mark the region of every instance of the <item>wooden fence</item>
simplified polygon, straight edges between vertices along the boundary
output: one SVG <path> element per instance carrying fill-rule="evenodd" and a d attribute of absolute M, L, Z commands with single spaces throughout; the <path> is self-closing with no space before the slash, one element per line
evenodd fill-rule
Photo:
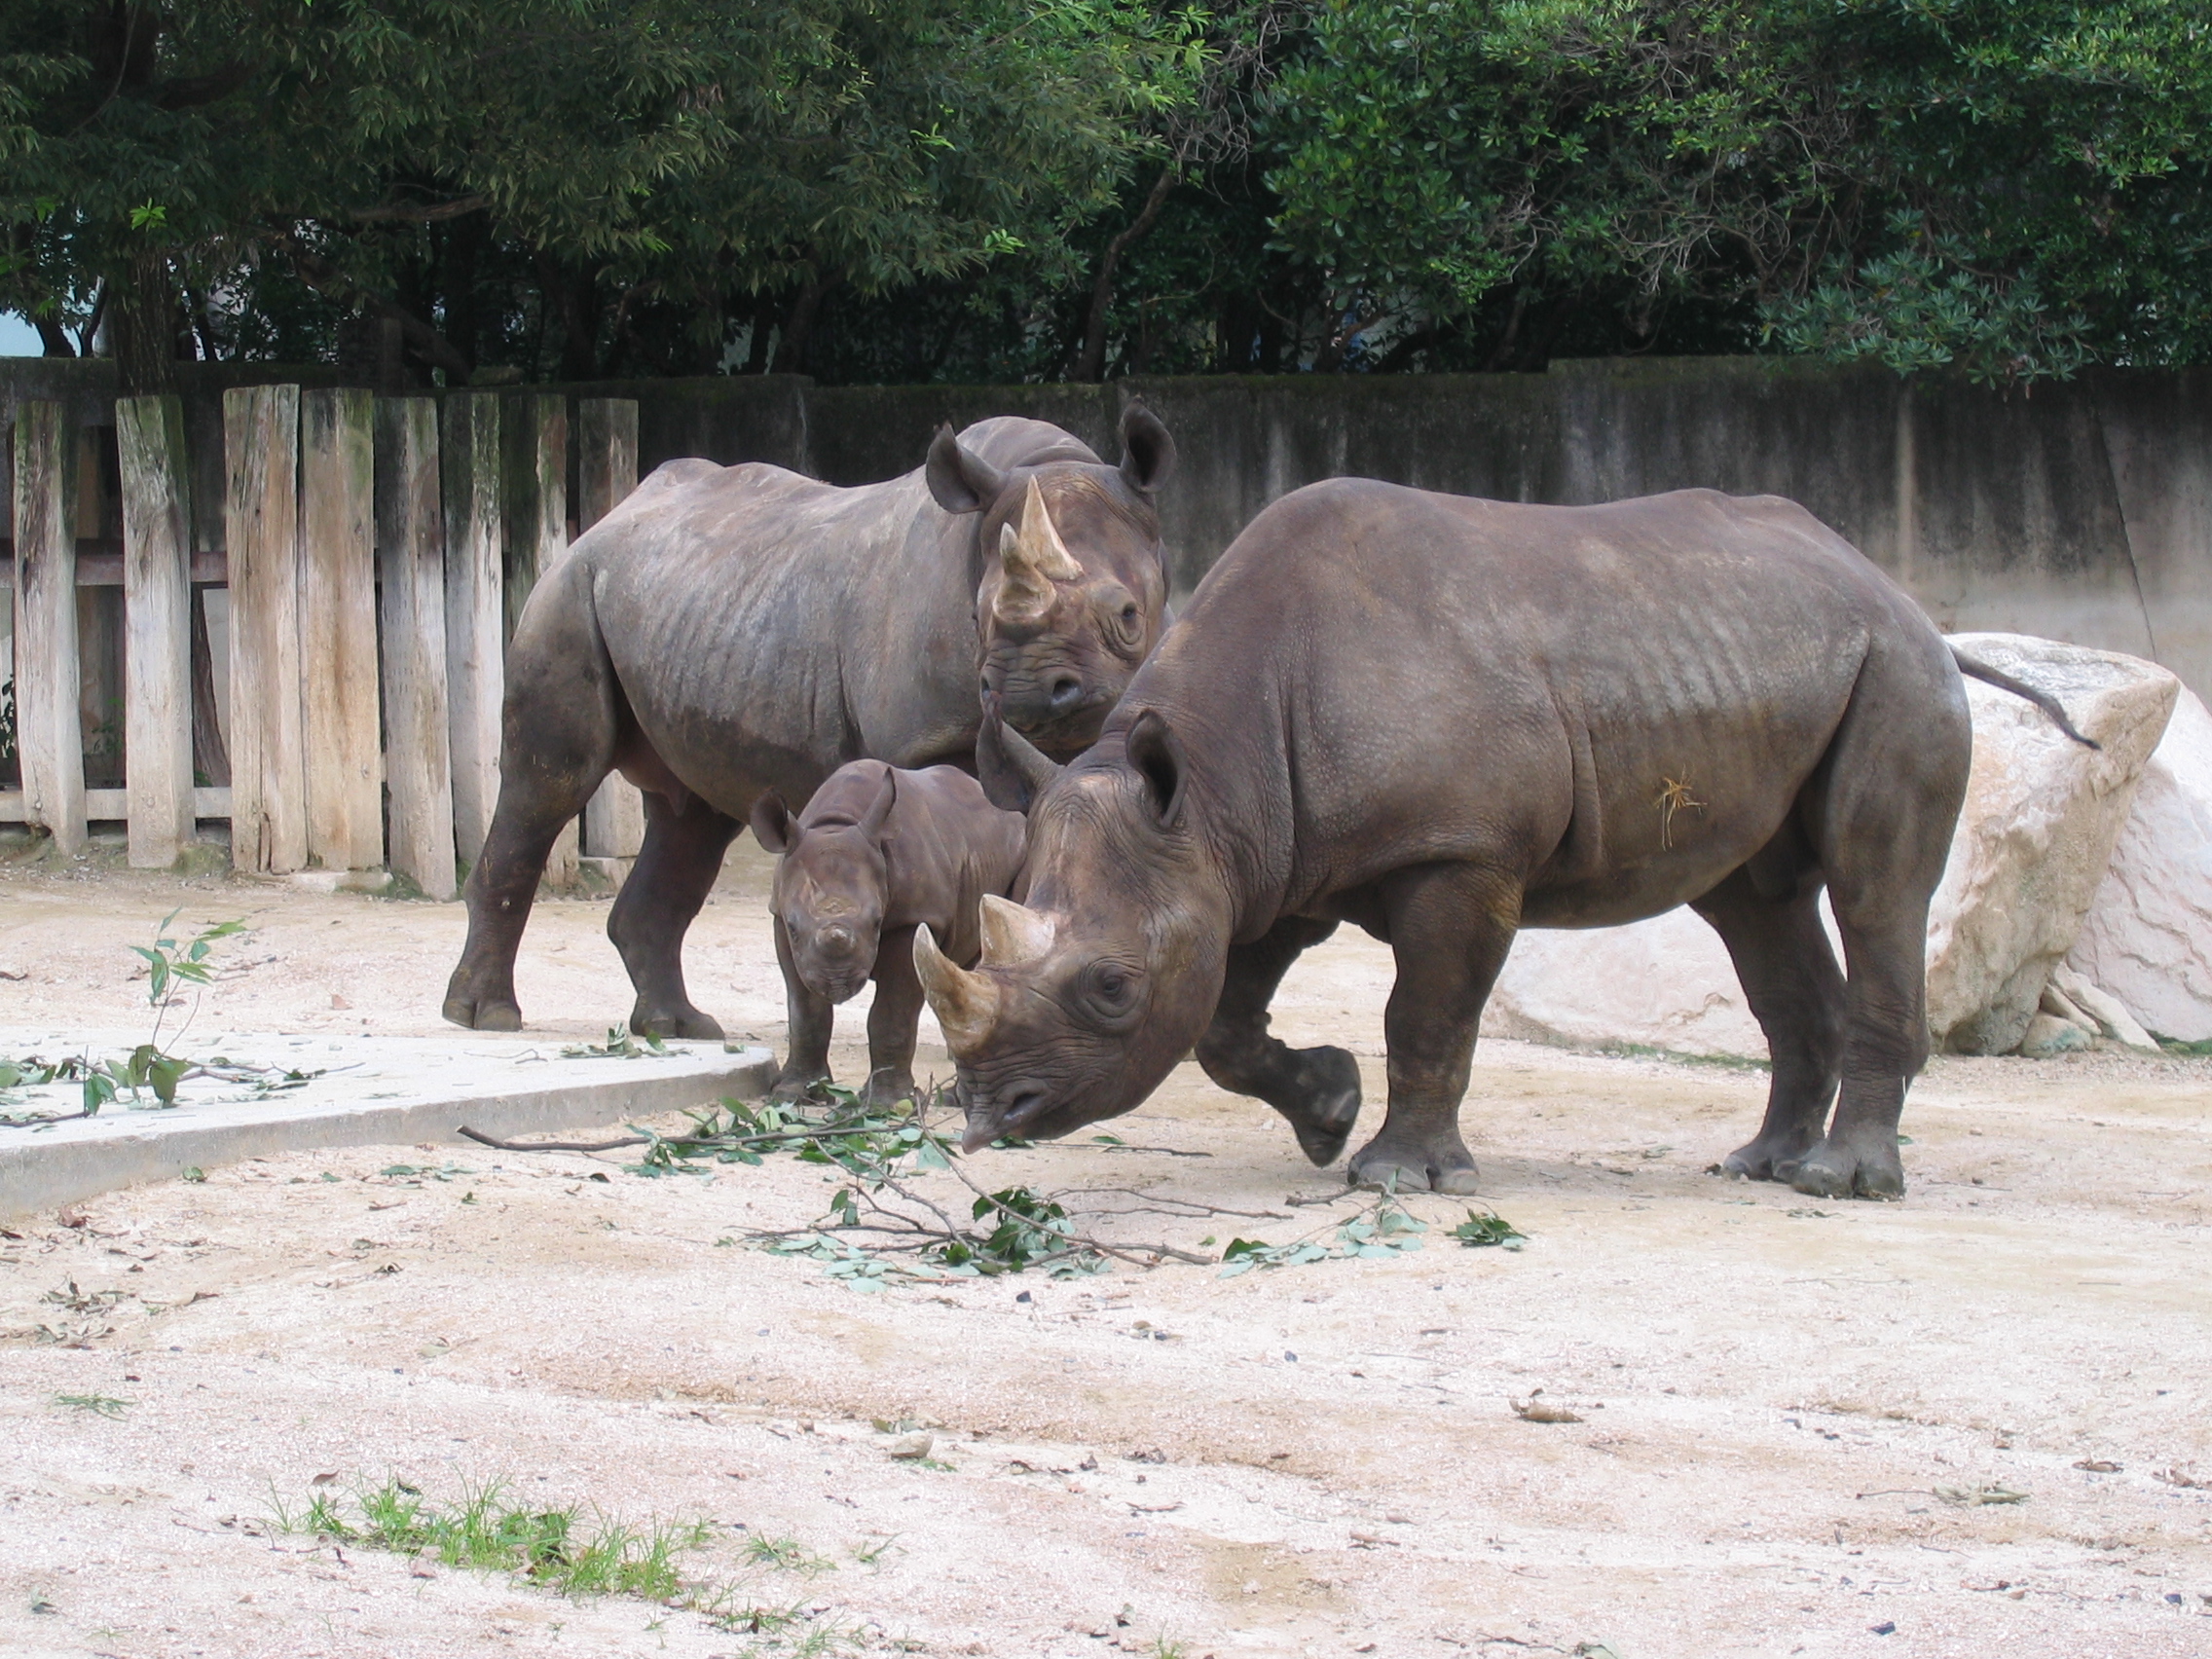
<path fill-rule="evenodd" d="M 229 820 L 234 867 L 255 873 L 387 867 L 435 899 L 455 896 L 458 870 L 479 855 L 497 798 L 505 644 L 535 582 L 637 483 L 638 407 L 631 399 L 585 398 L 576 406 L 578 512 L 570 519 L 570 403 L 564 395 L 455 392 L 439 399 L 280 385 L 233 388 L 222 396 L 222 545 L 195 550 L 186 412 L 175 396 L 116 399 L 112 431 L 71 429 L 57 402 L 18 403 L 12 436 L 14 666 L 20 790 L 0 790 L 0 820 L 45 828 L 64 853 L 82 849 L 92 822 L 123 820 L 132 866 L 170 866 L 204 820 Z M 96 672 L 120 676 L 123 788 L 86 788 L 85 634 L 105 611 L 81 592 L 120 588 L 121 632 Z M 548 881 L 572 883 L 578 857 L 632 859 L 645 825 L 639 792 L 614 776 L 557 845 Z M 218 684 L 195 655 L 196 610 L 208 587 L 228 587 L 227 788 L 195 779 L 196 681 L 203 749 Z M 121 546 L 100 537 L 99 491 L 87 466 L 114 478 Z"/>

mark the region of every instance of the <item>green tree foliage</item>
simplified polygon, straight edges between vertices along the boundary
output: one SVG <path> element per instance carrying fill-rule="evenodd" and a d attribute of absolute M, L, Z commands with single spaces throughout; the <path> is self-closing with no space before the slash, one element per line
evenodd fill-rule
<path fill-rule="evenodd" d="M 1768 350 L 2021 381 L 2091 364 L 2205 361 L 2212 345 L 2212 23 L 2184 0 L 221 0 L 166 11 L 117 0 L 17 0 L 0 14 L 0 304 L 32 314 L 56 351 L 100 336 L 141 382 L 167 356 L 355 357 L 396 329 L 418 379 L 805 370 L 830 380 L 1031 380 L 1146 372 L 1536 368 L 1556 354 Z"/>

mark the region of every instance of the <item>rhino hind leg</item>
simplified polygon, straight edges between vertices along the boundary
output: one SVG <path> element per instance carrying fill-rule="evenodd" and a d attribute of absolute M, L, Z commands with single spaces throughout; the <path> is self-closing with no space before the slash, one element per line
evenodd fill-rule
<path fill-rule="evenodd" d="M 622 958 L 638 996 L 628 1025 L 637 1034 L 717 1042 L 724 1035 L 719 1023 L 693 1006 L 687 994 L 682 962 L 682 940 L 720 869 L 724 854 L 740 827 L 737 821 L 689 793 L 678 807 L 663 793 L 649 793 L 645 795 L 646 829 L 640 854 L 612 907 L 607 932 Z"/>
<path fill-rule="evenodd" d="M 1285 973 L 1304 950 L 1331 936 L 1336 922 L 1287 916 L 1257 940 L 1231 948 L 1224 985 L 1211 1024 L 1197 1046 L 1197 1056 L 1211 1081 L 1227 1090 L 1261 1098 L 1290 1122 L 1302 1151 L 1315 1166 L 1326 1166 L 1340 1157 L 1357 1120 L 1361 1104 L 1361 1081 L 1356 1059 L 1346 1050 L 1328 1046 L 1296 1051 L 1269 1033 L 1269 1005 Z"/>
<path fill-rule="evenodd" d="M 1780 898 L 1761 894 L 1748 870 L 1740 869 L 1693 906 L 1717 932 L 1728 949 L 1751 1011 L 1767 1040 L 1773 1069 L 1765 1118 L 1758 1134 L 1721 1162 L 1723 1174 L 1756 1180 L 1792 1180 L 1803 1159 L 1822 1139 L 1841 1077 L 1845 1038 L 1846 985 L 1818 914 L 1818 884 L 1791 878 Z"/>
<path fill-rule="evenodd" d="M 1965 791 L 1971 757 L 1971 726 L 1939 648 L 1920 653 L 1879 641 L 1862 670 L 1841 728 L 1802 804 L 1801 818 L 1827 884 L 1848 969 L 1839 1101 L 1830 1127 L 1785 1177 L 1799 1192 L 1826 1198 L 1900 1198 L 1905 1188 L 1898 1132 L 1906 1088 L 1925 1063 L 1930 1047 L 1926 1016 L 1926 942 L 1929 903 L 1940 879 Z"/>
<path fill-rule="evenodd" d="M 1396 978 L 1384 1013 L 1390 1100 L 1382 1128 L 1351 1160 L 1347 1178 L 1360 1187 L 1467 1195 L 1477 1192 L 1477 1169 L 1458 1129 L 1457 1114 L 1468 1084 L 1480 1014 L 1512 944 L 1521 893 L 1517 879 L 1493 868 L 1468 864 L 1437 864 L 1402 869 L 1383 879 L 1379 895 L 1396 965 Z"/>

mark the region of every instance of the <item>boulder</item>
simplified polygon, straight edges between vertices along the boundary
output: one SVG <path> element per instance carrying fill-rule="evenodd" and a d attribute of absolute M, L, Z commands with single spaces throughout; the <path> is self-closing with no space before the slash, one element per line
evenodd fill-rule
<path fill-rule="evenodd" d="M 1974 729 L 1974 756 L 1965 807 L 1931 915 L 1928 1003 L 1930 1032 L 1938 1046 L 1962 1052 L 2008 1053 L 2021 1044 L 2053 969 L 2073 945 L 2132 807 L 2139 779 L 2167 723 L 2181 685 L 2171 673 L 2143 659 L 2017 635 L 1969 633 L 1952 641 L 1964 653 L 2058 697 L 2079 728 L 2102 747 L 2094 752 L 2070 741 L 2035 706 L 1994 687 L 1968 681 Z"/>
<path fill-rule="evenodd" d="M 2195 1043 L 2212 1038 L 2212 716 L 2198 697 L 2185 688 L 2141 779 L 2133 809 L 2066 962 L 2082 978 L 2117 999 L 2141 1024 L 2157 1035 Z"/>
<path fill-rule="evenodd" d="M 1967 682 L 1975 734 L 1975 761 L 1944 881 L 1931 909 L 1930 1017 L 1935 1042 L 1974 1051 L 2007 1052 L 2020 1045 L 2053 968 L 2074 941 L 2180 685 L 2166 670 L 2139 659 L 2021 636 L 1982 634 L 1956 641 L 1969 654 L 2058 696 L 2079 727 L 2104 747 L 2090 752 L 2069 741 L 2031 704 L 1975 681 Z M 1527 931 L 1519 937 L 1487 1009 L 1483 1029 L 1491 1035 L 1593 1047 L 1646 1047 L 1687 1054 L 1763 1056 L 1766 1048 L 1718 937 L 1684 907 L 1640 924 L 1599 931 Z M 2212 920 L 2212 878 L 2198 877 L 2193 893 Z M 2212 790 L 2197 798 L 2212 828 Z M 2212 748 L 2206 748 L 2206 782 L 2212 782 Z M 2212 994 L 2212 970 L 2196 982 Z"/>

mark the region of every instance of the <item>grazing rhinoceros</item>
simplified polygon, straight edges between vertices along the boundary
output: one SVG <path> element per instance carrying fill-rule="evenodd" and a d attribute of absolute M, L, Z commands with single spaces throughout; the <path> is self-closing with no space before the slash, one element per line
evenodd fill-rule
<path fill-rule="evenodd" d="M 779 856 L 770 903 L 777 953 L 787 989 L 789 1051 L 773 1094 L 793 1098 L 830 1075 L 829 1055 L 834 1010 L 872 978 L 876 989 L 867 1019 L 870 1069 L 865 1091 L 872 1101 L 896 1101 L 914 1092 L 911 1065 L 923 998 L 911 948 L 916 927 L 928 926 L 954 962 L 973 963 L 979 955 L 978 907 L 982 897 L 1013 892 L 1025 849 L 1025 819 L 991 804 L 976 778 L 951 766 L 901 771 L 875 760 L 857 760 L 833 772 L 795 818 L 775 791 L 755 803 L 749 822 L 761 845 Z"/>
<path fill-rule="evenodd" d="M 1297 954 L 1350 919 L 1392 945 L 1398 976 L 1384 1016 L 1390 1099 L 1382 1128 L 1350 1161 L 1353 1180 L 1466 1194 L 1477 1175 L 1456 1123 L 1484 1003 L 1519 928 L 1613 926 L 1689 903 L 1722 935 L 1773 1052 L 1765 1125 L 1726 1166 L 1825 1196 L 1901 1194 L 1897 1129 L 1905 1088 L 1926 1058 L 1923 964 L 1927 916 L 1967 782 L 1972 738 L 1960 668 L 2055 705 L 1954 654 L 1914 602 L 1842 539 L 1792 502 L 1694 491 L 1589 507 L 1525 506 L 1342 479 L 1298 490 L 1262 512 L 1223 556 L 1085 756 L 1060 770 L 1014 736 L 986 729 L 977 759 L 986 785 L 1033 792 L 1026 905 L 985 899 L 981 967 L 963 971 L 917 935 L 917 967 L 956 1061 L 972 1149 L 1001 1134 L 1052 1137 L 1134 1108 L 1192 1048 L 1213 1081 L 1277 1108 L 1316 1164 L 1341 1152 L 1360 1107 L 1358 1068 L 1341 1049 L 1291 1050 L 1268 1034 L 1270 998 Z M 1826 885 L 1851 973 L 1839 974 L 1815 906 Z"/>
<path fill-rule="evenodd" d="M 1168 585 L 1153 495 L 1173 469 L 1174 445 L 1159 420 L 1132 401 L 1120 424 L 1124 460 L 1112 468 L 1063 429 L 1008 416 L 939 433 L 921 469 L 879 485 L 840 489 L 769 465 L 669 461 L 578 541 L 531 594 L 508 652 L 499 798 L 484 851 L 465 884 L 470 932 L 442 1011 L 455 1023 L 486 1030 L 520 1027 L 511 970 L 551 843 L 612 769 L 645 792 L 645 840 L 608 924 L 638 994 L 629 1026 L 641 1034 L 718 1039 L 721 1028 L 687 997 L 681 945 L 750 806 L 769 788 L 802 803 L 839 764 L 865 756 L 911 767 L 972 756 L 979 716 L 978 676 L 1014 724 L 1049 752 L 1073 753 L 1089 741 L 1161 631 Z"/>

